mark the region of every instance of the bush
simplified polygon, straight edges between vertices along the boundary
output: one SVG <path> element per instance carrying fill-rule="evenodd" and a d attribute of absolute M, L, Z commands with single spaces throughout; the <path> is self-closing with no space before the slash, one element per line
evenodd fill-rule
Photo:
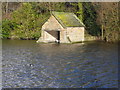
<path fill-rule="evenodd" d="M 15 30 L 13 29 L 17 27 L 17 24 L 11 21 L 6 19 L 7 20 L 3 20 L 2 23 L 2 38 L 10 38 L 10 34 L 12 30 Z"/>

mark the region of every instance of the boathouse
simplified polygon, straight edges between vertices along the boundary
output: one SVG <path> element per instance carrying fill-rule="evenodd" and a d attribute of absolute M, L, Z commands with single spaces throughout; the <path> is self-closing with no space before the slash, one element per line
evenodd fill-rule
<path fill-rule="evenodd" d="M 44 24 L 42 27 L 41 32 L 41 36 L 38 40 L 37 42 L 42 42 L 46 43 L 51 42 L 66 43 L 79 42 L 84 41 L 84 32 L 85 30 L 84 25 L 78 18 L 74 13 L 62 12 L 52 12 L 50 17 Z"/>

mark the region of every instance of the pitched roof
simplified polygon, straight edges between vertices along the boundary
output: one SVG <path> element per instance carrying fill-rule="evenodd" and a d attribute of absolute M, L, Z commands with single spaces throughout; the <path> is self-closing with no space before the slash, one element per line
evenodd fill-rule
<path fill-rule="evenodd" d="M 52 12 L 52 14 L 58 21 L 63 27 L 84 27 L 85 26 L 78 18 L 74 13 L 62 12 L 54 12 L 56 11 Z"/>

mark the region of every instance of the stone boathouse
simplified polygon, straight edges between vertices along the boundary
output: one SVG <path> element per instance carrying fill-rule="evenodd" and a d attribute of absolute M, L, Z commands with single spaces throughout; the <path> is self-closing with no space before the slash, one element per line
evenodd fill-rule
<path fill-rule="evenodd" d="M 41 32 L 41 36 L 38 40 L 37 42 L 42 42 L 46 43 L 51 42 L 66 43 L 68 43 L 79 42 L 84 41 L 84 32 L 85 30 L 84 25 L 78 18 L 74 13 L 62 12 L 51 12 L 51 15 L 49 19 L 44 24 L 42 27 Z"/>

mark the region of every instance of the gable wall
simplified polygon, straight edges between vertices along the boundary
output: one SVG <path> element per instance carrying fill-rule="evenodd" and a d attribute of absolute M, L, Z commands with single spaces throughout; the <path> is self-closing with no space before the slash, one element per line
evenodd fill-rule
<path fill-rule="evenodd" d="M 61 24 L 59 24 L 59 23 L 55 18 L 54 16 L 51 16 L 47 21 L 42 27 L 42 33 L 41 34 L 42 42 L 50 42 L 48 41 L 53 42 L 51 41 L 55 42 L 58 36 L 56 35 L 58 35 L 57 31 L 54 30 L 63 30 L 63 26 L 62 28 Z M 44 31 L 47 30 L 49 31 Z"/>
<path fill-rule="evenodd" d="M 59 23 L 55 18 L 54 16 L 51 16 L 47 21 L 42 27 L 42 30 L 59 30 L 64 28 L 62 27 L 60 23 L 59 25 Z"/>

